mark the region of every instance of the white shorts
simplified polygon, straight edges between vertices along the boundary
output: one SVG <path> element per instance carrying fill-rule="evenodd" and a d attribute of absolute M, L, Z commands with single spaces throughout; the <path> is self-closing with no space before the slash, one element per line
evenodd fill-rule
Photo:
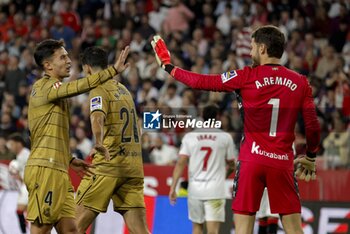
<path fill-rule="evenodd" d="M 189 218 L 193 223 L 197 223 L 201 224 L 207 221 L 225 222 L 225 206 L 226 200 L 224 199 L 201 200 L 200 200 L 192 198 L 188 198 L 188 202 Z"/>
<path fill-rule="evenodd" d="M 265 187 L 261 201 L 260 206 L 260 208 L 256 215 L 257 218 L 272 217 L 280 218 L 278 214 L 271 214 L 270 206 L 269 201 L 268 192 L 266 187 Z"/>
<path fill-rule="evenodd" d="M 24 183 L 20 186 L 19 190 L 19 194 L 18 197 L 17 204 L 22 205 L 28 205 L 28 192 L 25 184 Z"/>

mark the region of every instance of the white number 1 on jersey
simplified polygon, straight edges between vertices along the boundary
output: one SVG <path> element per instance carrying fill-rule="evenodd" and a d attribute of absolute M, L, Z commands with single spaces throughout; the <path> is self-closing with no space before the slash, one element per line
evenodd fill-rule
<path fill-rule="evenodd" d="M 272 112 L 270 125 L 270 129 L 269 136 L 276 137 L 277 124 L 278 120 L 278 115 L 279 109 L 280 99 L 276 98 L 273 98 L 269 100 L 268 104 L 272 105 Z"/>

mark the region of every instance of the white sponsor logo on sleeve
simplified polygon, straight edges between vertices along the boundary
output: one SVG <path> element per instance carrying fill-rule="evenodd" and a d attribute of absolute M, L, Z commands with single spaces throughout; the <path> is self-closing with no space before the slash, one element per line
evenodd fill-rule
<path fill-rule="evenodd" d="M 95 97 L 91 98 L 90 103 L 90 111 L 99 110 L 103 109 L 102 108 L 102 97 L 100 96 Z"/>
<path fill-rule="evenodd" d="M 221 74 L 221 78 L 223 83 L 224 83 L 236 77 L 237 76 L 237 72 L 234 70 L 227 72 Z"/>

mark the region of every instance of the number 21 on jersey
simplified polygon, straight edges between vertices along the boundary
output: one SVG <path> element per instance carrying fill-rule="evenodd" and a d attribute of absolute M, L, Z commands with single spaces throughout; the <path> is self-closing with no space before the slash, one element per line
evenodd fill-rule
<path fill-rule="evenodd" d="M 123 125 L 121 136 L 121 140 L 123 143 L 127 143 L 131 142 L 132 136 L 134 137 L 134 142 L 139 142 L 139 138 L 137 126 L 135 113 L 134 109 L 128 110 L 127 108 L 123 107 L 120 111 L 120 119 L 125 121 Z M 131 130 L 128 128 L 132 127 L 132 129 Z M 131 132 L 133 133 L 131 134 L 127 134 Z M 130 117 L 131 114 L 131 119 Z"/>

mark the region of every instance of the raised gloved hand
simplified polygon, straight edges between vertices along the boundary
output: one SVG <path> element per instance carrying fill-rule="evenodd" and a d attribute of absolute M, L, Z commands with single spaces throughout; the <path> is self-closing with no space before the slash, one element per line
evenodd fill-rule
<path fill-rule="evenodd" d="M 293 163 L 297 165 L 296 173 L 297 177 L 301 180 L 305 180 L 307 182 L 311 180 L 315 180 L 316 178 L 316 158 L 311 158 L 307 156 L 303 155 L 295 159 Z"/>
<path fill-rule="evenodd" d="M 164 69 L 165 69 L 165 65 L 170 64 L 170 52 L 169 52 L 165 43 L 162 38 L 158 35 L 156 35 L 155 37 L 154 35 L 152 42 L 151 40 L 151 44 L 155 53 L 156 59 L 159 65 L 160 66 Z"/>

